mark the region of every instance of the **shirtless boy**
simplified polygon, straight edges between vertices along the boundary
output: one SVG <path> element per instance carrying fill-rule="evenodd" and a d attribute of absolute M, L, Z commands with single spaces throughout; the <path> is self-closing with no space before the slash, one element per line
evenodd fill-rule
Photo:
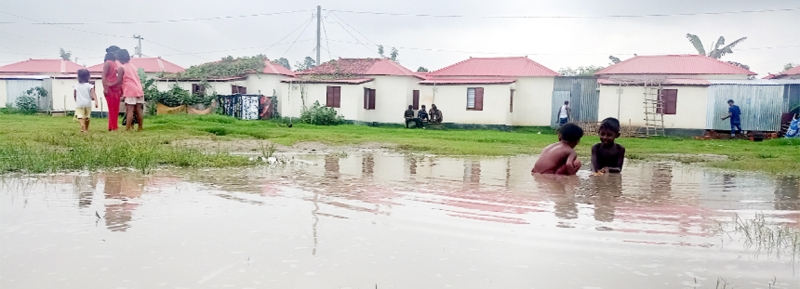
<path fill-rule="evenodd" d="M 625 148 L 614 141 L 620 136 L 620 122 L 615 118 L 607 118 L 601 122 L 598 132 L 601 142 L 592 146 L 592 171 L 598 173 L 620 173 L 624 162 Z"/>
<path fill-rule="evenodd" d="M 569 175 L 575 175 L 581 166 L 581 162 L 577 159 L 577 155 L 574 149 L 578 144 L 583 134 L 583 130 L 578 126 L 572 123 L 567 123 L 560 127 L 558 136 L 559 142 L 549 145 L 543 150 L 533 168 L 531 173 L 546 174 Z"/>

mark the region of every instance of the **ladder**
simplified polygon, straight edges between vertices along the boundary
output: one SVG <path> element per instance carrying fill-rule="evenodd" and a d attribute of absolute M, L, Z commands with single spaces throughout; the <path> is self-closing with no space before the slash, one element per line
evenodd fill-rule
<path fill-rule="evenodd" d="M 660 81 L 657 83 L 651 83 L 645 82 L 644 87 L 644 99 L 643 103 L 644 105 L 645 125 L 639 133 L 641 137 L 660 136 L 665 136 L 663 107 L 664 108 L 662 99 L 659 95 L 661 91 L 661 84 Z"/>

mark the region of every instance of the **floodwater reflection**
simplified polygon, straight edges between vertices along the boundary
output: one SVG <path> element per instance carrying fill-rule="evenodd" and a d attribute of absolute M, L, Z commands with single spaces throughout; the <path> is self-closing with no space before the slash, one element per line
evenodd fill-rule
<path fill-rule="evenodd" d="M 750 253 L 736 238 L 719 234 L 717 222 L 731 222 L 734 212 L 744 218 L 756 211 L 776 222 L 800 228 L 800 185 L 797 178 L 722 173 L 675 163 L 627 163 L 624 173 L 592 177 L 587 170 L 570 177 L 529 174 L 536 157 L 457 158 L 372 151 L 348 154 L 294 155 L 298 161 L 287 165 L 254 168 L 192 171 L 172 170 L 156 171 L 147 176 L 126 172 L 47 176 L 6 176 L 0 187 L 0 288 L 170 287 L 177 288 L 235 287 L 308 288 L 415 288 L 442 287 L 465 288 L 682 288 L 694 286 L 711 289 L 720 277 L 739 287 L 765 288 L 777 277 L 776 288 L 797 288 L 800 284 L 794 260 Z"/>

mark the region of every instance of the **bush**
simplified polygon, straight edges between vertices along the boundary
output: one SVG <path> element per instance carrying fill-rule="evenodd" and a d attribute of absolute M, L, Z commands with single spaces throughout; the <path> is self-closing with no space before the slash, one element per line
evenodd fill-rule
<path fill-rule="evenodd" d="M 320 104 L 317 100 L 312 107 L 304 109 L 301 113 L 300 121 L 304 123 L 316 125 L 338 125 L 344 123 L 344 117 L 340 115 L 332 108 L 325 107 L 320 105 Z"/>
<path fill-rule="evenodd" d="M 23 95 L 18 97 L 15 103 L 16 107 L 18 111 L 24 114 L 35 114 L 38 110 L 37 100 L 35 97 L 28 95 Z"/>
<path fill-rule="evenodd" d="M 186 90 L 183 89 L 176 85 L 169 90 L 164 92 L 157 93 L 156 100 L 160 103 L 169 107 L 177 107 L 185 104 L 187 100 L 191 98 L 191 94 Z"/>

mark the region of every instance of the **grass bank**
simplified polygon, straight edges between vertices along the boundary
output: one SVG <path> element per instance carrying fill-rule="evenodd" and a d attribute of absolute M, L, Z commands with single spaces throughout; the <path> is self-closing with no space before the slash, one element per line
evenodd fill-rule
<path fill-rule="evenodd" d="M 77 123 L 67 118 L 5 114 L 0 114 L 0 171 L 25 171 L 40 172 L 58 170 L 130 167 L 145 169 L 160 165 L 169 165 L 185 167 L 213 167 L 250 165 L 248 160 L 222 151 L 210 154 L 194 149 L 172 146 L 175 141 L 200 138 L 227 141 L 242 139 L 258 139 L 289 146 L 302 142 L 319 142 L 331 145 L 349 145 L 365 143 L 384 143 L 396 145 L 399 149 L 445 155 L 475 155 L 494 156 L 539 153 L 543 147 L 557 140 L 552 130 L 545 128 L 521 128 L 508 132 L 485 130 L 427 130 L 346 125 L 329 127 L 322 127 L 297 124 L 291 129 L 280 123 L 265 121 L 241 121 L 219 115 L 199 116 L 156 116 L 145 119 L 145 131 L 140 133 L 105 132 L 105 119 L 95 119 L 89 135 L 80 134 Z M 685 162 L 704 162 L 713 167 L 728 169 L 800 175 L 800 140 L 779 139 L 757 143 L 746 141 L 704 141 L 682 138 L 662 138 L 640 139 L 629 138 L 618 141 L 627 148 L 629 158 L 642 160 L 657 159 L 669 159 Z M 588 157 L 590 146 L 598 141 L 596 137 L 586 137 L 577 149 L 580 154 Z M 712 161 L 701 154 L 725 155 L 727 160 Z"/>

